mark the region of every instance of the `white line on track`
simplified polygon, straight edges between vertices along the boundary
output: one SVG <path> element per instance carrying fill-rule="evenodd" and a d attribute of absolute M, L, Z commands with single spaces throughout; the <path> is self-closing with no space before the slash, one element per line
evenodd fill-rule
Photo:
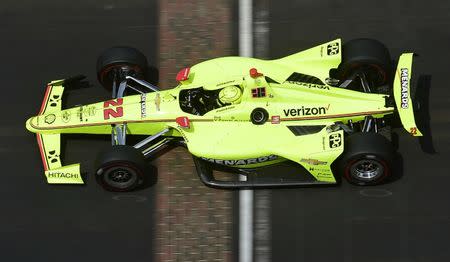
<path fill-rule="evenodd" d="M 253 262 L 253 190 L 240 190 L 239 193 L 239 262 Z M 252 0 L 239 0 L 239 56 L 252 57 L 253 55 L 253 46 L 252 17 Z"/>

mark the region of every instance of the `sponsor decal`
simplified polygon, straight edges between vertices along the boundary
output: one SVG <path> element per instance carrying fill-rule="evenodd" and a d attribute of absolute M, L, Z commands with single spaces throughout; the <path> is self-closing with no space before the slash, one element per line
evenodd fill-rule
<path fill-rule="evenodd" d="M 294 84 L 306 87 L 311 88 L 319 89 L 330 90 L 329 86 L 317 84 L 309 83 L 294 81 L 286 81 L 287 83 Z"/>
<path fill-rule="evenodd" d="M 331 134 L 329 137 L 329 147 L 332 148 L 336 148 L 341 146 L 342 142 L 342 138 L 340 133 L 334 133 L 336 134 Z"/>
<path fill-rule="evenodd" d="M 278 116 L 272 116 L 271 119 L 271 123 L 274 124 L 280 124 L 280 116 L 276 115 Z"/>
<path fill-rule="evenodd" d="M 144 93 L 145 94 L 141 94 L 141 99 L 140 104 L 141 102 L 141 118 L 145 118 L 146 116 L 146 94 Z"/>
<path fill-rule="evenodd" d="M 80 106 L 78 110 L 77 108 L 77 117 L 79 118 L 80 122 L 89 120 L 86 118 L 90 116 L 95 116 L 97 112 L 97 110 L 95 106 L 88 106 L 90 107 L 84 106 Z M 61 117 L 62 121 L 66 123 L 70 121 L 71 115 L 72 114 L 67 111 L 61 115 Z"/>
<path fill-rule="evenodd" d="M 161 100 L 160 95 L 158 92 L 155 97 L 155 101 L 154 99 L 156 110 L 159 111 L 160 111 L 160 104 Z"/>
<path fill-rule="evenodd" d="M 309 171 L 322 172 L 329 172 L 329 168 L 325 167 L 315 166 L 313 167 L 309 167 Z"/>
<path fill-rule="evenodd" d="M 314 175 L 317 176 L 319 178 L 325 178 L 325 179 L 330 177 L 333 175 L 329 172 L 325 173 L 321 172 L 318 172 Z"/>
<path fill-rule="evenodd" d="M 303 158 L 299 161 L 305 163 L 306 163 L 310 165 L 326 165 L 327 163 L 326 161 L 322 161 L 315 159 L 308 158 L 308 159 Z"/>
<path fill-rule="evenodd" d="M 228 110 L 233 109 L 236 107 L 234 106 L 226 106 L 228 107 L 224 107 L 216 110 L 216 112 L 220 112 Z"/>
<path fill-rule="evenodd" d="M 214 116 L 213 119 L 213 121 L 228 122 L 248 122 L 248 118 L 247 120 L 243 119 L 235 119 L 235 118 L 231 116 L 230 118 L 225 118 L 221 116 Z"/>
<path fill-rule="evenodd" d="M 335 55 L 339 53 L 339 43 L 337 42 L 333 42 L 335 43 L 331 43 L 327 45 L 327 55 Z"/>
<path fill-rule="evenodd" d="M 57 98 L 61 97 L 58 95 L 54 95 L 49 99 L 50 101 L 49 106 L 51 107 L 55 107 L 57 106 L 59 101 L 61 100 Z"/>
<path fill-rule="evenodd" d="M 403 109 L 407 109 L 409 106 L 409 94 L 408 90 L 409 80 L 409 75 L 408 68 L 401 68 L 401 74 L 400 78 L 401 84 L 401 106 Z"/>
<path fill-rule="evenodd" d="M 84 111 L 85 114 L 89 116 L 94 116 L 96 114 L 97 110 L 95 106 L 91 106 L 87 108 Z"/>
<path fill-rule="evenodd" d="M 46 118 L 44 119 L 45 123 L 50 124 L 51 124 L 55 121 L 56 117 L 55 114 L 50 114 L 44 117 Z"/>
<path fill-rule="evenodd" d="M 257 87 L 259 88 L 254 88 L 250 91 L 252 91 L 252 97 L 255 98 L 265 97 L 266 95 L 266 88 L 264 87 Z"/>
<path fill-rule="evenodd" d="M 50 178 L 77 178 L 79 177 L 78 174 L 74 173 L 65 172 L 61 172 L 57 171 L 53 172 L 49 171 L 47 176 Z"/>
<path fill-rule="evenodd" d="M 123 107 L 121 106 L 123 103 L 123 98 L 117 98 L 119 99 L 115 99 L 107 101 L 104 102 L 104 108 L 103 110 L 104 120 L 107 120 L 111 118 L 111 117 L 114 118 L 122 117 L 123 115 Z M 110 108 L 111 105 L 114 108 Z"/>
<path fill-rule="evenodd" d="M 48 157 L 47 155 L 48 160 L 50 163 L 54 163 L 58 162 L 58 157 L 60 156 L 56 154 L 56 150 L 52 150 L 48 152 Z"/>
<path fill-rule="evenodd" d="M 283 109 L 284 114 L 286 117 L 291 116 L 302 116 L 315 115 L 319 115 L 326 114 L 330 106 L 330 104 L 326 107 L 308 107 L 302 106 L 298 108 L 294 109 Z"/>
<path fill-rule="evenodd" d="M 235 166 L 246 165 L 262 163 L 264 162 L 276 160 L 278 157 L 275 155 L 270 155 L 268 156 L 264 156 L 255 158 L 236 160 L 222 160 L 202 157 L 202 159 L 213 163 L 229 166 Z"/>
<path fill-rule="evenodd" d="M 410 134 L 414 136 L 417 135 L 417 128 L 416 127 L 412 127 L 411 129 L 410 127 Z"/>
<path fill-rule="evenodd" d="M 233 83 L 234 82 L 236 81 L 232 80 L 230 81 L 228 81 L 217 84 L 216 86 L 219 86 Z"/>
<path fill-rule="evenodd" d="M 83 120 L 83 106 L 81 106 L 77 112 L 77 116 L 79 119 L 81 123 Z"/>

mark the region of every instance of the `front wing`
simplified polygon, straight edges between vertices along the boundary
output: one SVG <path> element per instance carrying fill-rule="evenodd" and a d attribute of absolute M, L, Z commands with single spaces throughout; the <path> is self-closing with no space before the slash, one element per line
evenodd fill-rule
<path fill-rule="evenodd" d="M 36 133 L 37 140 L 45 172 L 45 175 L 49 184 L 83 184 L 83 182 L 80 171 L 80 164 L 75 164 L 64 166 L 63 167 L 60 159 L 61 137 L 60 133 L 52 134 L 44 134 Z M 39 114 L 40 115 L 46 114 L 44 121 L 49 122 L 55 121 L 56 115 L 51 113 L 61 111 L 61 101 L 64 89 L 63 84 L 65 80 L 57 80 L 48 84 Z"/>

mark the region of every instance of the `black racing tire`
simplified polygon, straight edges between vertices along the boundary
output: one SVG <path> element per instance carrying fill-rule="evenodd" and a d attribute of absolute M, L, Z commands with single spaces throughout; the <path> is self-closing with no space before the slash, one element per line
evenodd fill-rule
<path fill-rule="evenodd" d="M 342 48 L 342 58 L 337 70 L 337 77 L 341 82 L 346 80 L 354 73 L 361 70 L 365 73 L 367 79 L 371 87 L 379 87 L 390 83 L 392 75 L 392 63 L 390 53 L 386 46 L 377 40 L 365 38 L 361 38 L 352 40 L 344 44 Z"/>
<path fill-rule="evenodd" d="M 388 180 L 392 173 L 392 169 L 394 161 L 395 151 L 390 141 L 380 134 L 374 133 L 356 133 L 351 135 L 350 135 L 345 139 L 344 150 L 345 150 L 340 160 L 340 168 L 343 172 L 343 176 L 352 184 L 363 186 L 375 185 L 380 184 Z"/>
<path fill-rule="evenodd" d="M 141 151 L 131 146 L 123 145 L 117 145 L 99 154 L 96 160 L 96 178 L 98 183 L 104 188 L 109 191 L 124 192 L 132 191 L 144 183 L 145 179 L 149 179 L 149 165 L 145 159 Z"/>
<path fill-rule="evenodd" d="M 120 81 L 127 75 L 141 79 L 145 79 L 145 77 L 148 72 L 148 62 L 146 57 L 138 50 L 134 48 L 125 46 L 118 46 L 116 47 L 112 47 L 105 50 L 101 53 L 97 60 L 97 77 L 102 86 L 108 90 L 111 90 L 114 79 L 116 76 L 116 80 Z"/>

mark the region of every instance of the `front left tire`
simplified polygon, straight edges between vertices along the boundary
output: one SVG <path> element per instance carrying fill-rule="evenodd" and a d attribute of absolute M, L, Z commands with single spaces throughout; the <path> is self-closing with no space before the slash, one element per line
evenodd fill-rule
<path fill-rule="evenodd" d="M 152 180 L 152 175 L 150 171 L 150 167 L 141 151 L 138 150 L 131 146 L 123 145 L 116 145 L 110 149 L 99 154 L 96 163 L 97 168 L 96 171 L 96 178 L 98 183 L 105 189 L 109 191 L 124 192 L 133 191 L 146 181 Z"/>

